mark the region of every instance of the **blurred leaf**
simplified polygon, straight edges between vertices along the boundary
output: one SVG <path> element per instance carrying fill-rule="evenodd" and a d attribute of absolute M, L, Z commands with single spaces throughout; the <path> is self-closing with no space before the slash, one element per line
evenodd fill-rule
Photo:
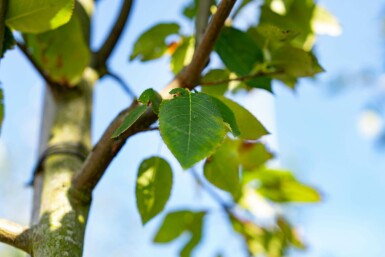
<path fill-rule="evenodd" d="M 198 5 L 198 1 L 200 0 L 192 0 L 183 10 L 182 12 L 185 17 L 192 20 L 195 16 L 197 12 Z"/>
<path fill-rule="evenodd" d="M 113 133 L 112 138 L 116 138 L 118 137 L 132 126 L 146 111 L 148 107 L 145 105 L 138 105 L 132 110 L 128 113 L 124 120 L 115 132 Z"/>
<path fill-rule="evenodd" d="M 288 46 L 284 46 L 272 53 L 272 59 L 271 64 L 278 70 L 283 71 L 285 75 L 296 78 L 303 77 L 308 77 L 316 75 L 316 74 L 324 71 L 313 54 L 305 51 L 301 49 Z"/>
<path fill-rule="evenodd" d="M 313 13 L 315 9 L 315 4 L 313 0 L 303 1 L 293 1 L 271 0 L 266 0 L 264 5 L 261 6 L 261 11 L 260 20 L 259 24 L 271 24 L 276 26 L 285 30 L 296 31 L 300 34 L 293 40 L 293 44 L 298 47 L 309 51 L 312 47 L 314 42 L 315 37 L 312 28 L 312 24 Z"/>
<path fill-rule="evenodd" d="M 290 42 L 292 40 L 300 34 L 298 31 L 291 30 L 287 29 L 283 29 L 277 26 L 268 23 L 266 24 L 259 24 L 258 26 L 249 28 L 247 32 L 247 34 L 251 36 L 258 44 L 261 48 L 263 48 L 275 43 L 279 43 L 281 44 Z"/>
<path fill-rule="evenodd" d="M 214 185 L 219 188 L 232 194 L 235 199 L 238 198 L 240 188 L 239 177 L 239 163 L 238 148 L 239 142 L 227 138 L 224 142 L 211 157 L 207 158 L 207 159 L 204 165 L 204 174 L 207 180 Z"/>
<path fill-rule="evenodd" d="M 329 11 L 322 7 L 318 5 L 317 5 L 314 11 L 312 22 L 312 27 L 315 32 L 315 33 L 333 36 L 338 36 L 342 33 L 342 29 L 341 26 L 338 21 Z"/>
<path fill-rule="evenodd" d="M 152 157 L 143 161 L 140 166 L 136 182 L 136 199 L 137 205 L 143 224 L 145 224 L 163 210 L 170 196 L 172 185 L 172 171 L 170 165 L 164 159 L 157 157 Z"/>
<path fill-rule="evenodd" d="M 172 72 L 175 74 L 179 73 L 182 69 L 190 63 L 192 59 L 194 53 L 195 43 L 194 37 L 187 37 L 189 38 L 184 37 L 172 55 L 170 64 Z"/>
<path fill-rule="evenodd" d="M 52 79 L 57 82 L 71 86 L 75 85 L 80 81 L 84 71 L 90 60 L 90 52 L 78 15 L 75 13 L 70 21 L 66 24 L 57 29 L 40 34 L 25 34 L 25 38 L 27 43 L 28 48 L 31 52 L 31 54 L 38 64 L 48 75 Z"/>
<path fill-rule="evenodd" d="M 190 239 L 182 249 L 180 253 L 180 257 L 187 257 L 191 256 L 192 250 L 200 243 L 202 235 L 203 217 L 204 219 L 205 212 L 178 211 L 168 214 L 164 220 L 155 237 L 154 240 L 155 243 L 167 243 L 179 237 L 183 232 L 189 232 L 191 235 Z"/>
<path fill-rule="evenodd" d="M 11 30 L 6 26 L 4 31 L 4 35 L 2 48 L 0 52 L 0 59 L 4 57 L 4 53 L 8 50 L 13 49 L 16 43 L 15 39 L 14 38 Z"/>
<path fill-rule="evenodd" d="M 179 88 L 171 91 L 170 93 L 175 95 L 172 100 L 164 100 L 160 106 L 159 119 L 159 123 L 161 135 L 165 143 L 184 169 L 189 168 L 197 162 L 212 154 L 215 150 L 222 142 L 226 133 L 226 129 L 221 114 L 212 98 L 208 95 L 201 93 L 192 93 L 188 90 Z"/>
<path fill-rule="evenodd" d="M 299 249 L 305 249 L 305 246 L 301 239 L 298 235 L 296 231 L 292 226 L 285 218 L 281 216 L 277 220 L 277 224 L 281 230 L 288 241 L 294 246 Z"/>
<path fill-rule="evenodd" d="M 137 58 L 142 62 L 157 59 L 163 56 L 167 50 L 166 38 L 171 35 L 179 33 L 180 27 L 177 23 L 162 23 L 154 26 L 142 34 L 137 40 L 134 46 L 132 54 L 130 56 L 130 60 L 133 60 Z"/>
<path fill-rule="evenodd" d="M 140 95 L 140 96 L 138 100 L 140 102 L 143 104 L 147 105 L 151 104 L 152 106 L 153 112 L 158 115 L 159 113 L 159 108 L 162 101 L 162 98 L 159 93 L 154 90 L 151 88 L 147 89 Z"/>
<path fill-rule="evenodd" d="M 41 33 L 61 26 L 69 21 L 75 4 L 75 0 L 12 0 L 8 2 L 8 7 L 6 19 L 6 24 L 10 27 L 16 30 L 27 33 Z"/>
<path fill-rule="evenodd" d="M 243 142 L 239 145 L 239 149 L 240 163 L 241 163 L 244 170 L 251 170 L 259 167 L 264 164 L 269 160 L 273 158 L 273 154 L 267 150 L 265 146 L 261 143 L 247 142 Z"/>
<path fill-rule="evenodd" d="M 238 126 L 240 133 L 239 137 L 243 139 L 252 140 L 256 140 L 265 135 L 270 134 L 259 121 L 256 117 L 255 117 L 246 109 L 237 103 L 230 100 L 224 97 L 220 97 L 216 97 L 225 104 L 231 109 L 235 116 L 236 122 Z"/>
<path fill-rule="evenodd" d="M 291 172 L 287 171 L 264 169 L 251 171 L 253 177 L 260 182 L 257 191 L 262 195 L 273 201 L 282 203 L 289 202 L 319 202 L 321 199 L 320 195 L 317 190 L 311 187 L 300 182 L 295 178 Z"/>
<path fill-rule="evenodd" d="M 202 84 L 209 83 L 214 83 L 218 81 L 222 81 L 229 80 L 230 78 L 230 72 L 226 70 L 220 69 L 214 69 L 209 71 L 203 76 L 201 80 Z M 224 83 L 222 84 L 221 84 L 202 86 L 202 92 L 212 95 L 223 95 L 227 90 L 229 86 L 229 83 Z"/>

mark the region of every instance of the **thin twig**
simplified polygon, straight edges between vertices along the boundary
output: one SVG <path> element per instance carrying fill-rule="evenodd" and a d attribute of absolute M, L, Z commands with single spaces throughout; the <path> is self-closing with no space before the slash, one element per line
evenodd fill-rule
<path fill-rule="evenodd" d="M 92 151 L 87 158 L 82 167 L 74 176 L 72 186 L 77 189 L 91 193 L 105 172 L 110 163 L 125 143 L 128 138 L 152 125 L 158 118 L 151 109 L 142 115 L 131 127 L 116 139 L 111 139 L 112 135 L 122 122 L 129 111 L 137 105 L 137 101 L 134 101 L 130 107 L 122 111 L 113 121 L 108 127 Z M 222 0 L 216 12 L 206 30 L 201 42 L 195 52 L 191 63 L 166 86 L 160 93 L 163 98 L 170 98 L 169 90 L 178 87 L 182 87 L 191 89 L 195 87 L 199 81 L 201 73 L 205 65 L 228 15 L 230 14 L 232 8 L 237 0 Z"/>
<path fill-rule="evenodd" d="M 219 204 L 225 212 L 229 213 L 234 207 L 235 206 L 234 204 L 230 204 L 224 201 L 221 197 L 216 191 L 212 189 L 212 187 L 207 184 L 199 175 L 193 167 L 191 170 L 191 174 L 197 182 L 213 200 Z"/>
<path fill-rule="evenodd" d="M 212 81 L 201 81 L 199 84 L 202 86 L 213 86 L 222 84 L 226 84 L 235 81 L 245 81 L 257 78 L 258 77 L 268 76 L 281 75 L 282 73 L 282 71 L 265 72 L 261 71 L 253 74 L 237 77 L 228 79 Z"/>
<path fill-rule="evenodd" d="M 31 239 L 32 241 L 30 230 L 29 228 L 22 226 L 13 222 L 7 221 L 9 220 L 0 219 L 0 242 L 4 243 L 24 251 L 30 254 L 31 252 Z"/>
<path fill-rule="evenodd" d="M 128 95 L 134 99 L 136 98 L 136 96 L 135 94 L 128 84 L 119 76 L 115 73 L 110 72 L 112 71 L 107 71 L 106 75 L 110 77 L 116 81 L 127 94 Z"/>
<path fill-rule="evenodd" d="M 114 24 L 107 38 L 98 51 L 93 54 L 92 59 L 91 66 L 100 73 L 106 65 L 107 61 L 109 57 L 113 51 L 117 43 L 120 38 L 123 31 L 130 16 L 131 10 L 132 10 L 133 0 L 124 0 L 123 4 L 120 11 L 119 15 Z M 103 74 L 99 74 L 102 76 Z"/>
<path fill-rule="evenodd" d="M 212 2 L 212 0 L 205 0 L 203 1 L 198 1 L 198 6 L 197 13 L 195 21 L 195 45 L 196 49 L 197 47 L 201 41 L 206 29 L 209 22 L 210 14 L 210 9 Z"/>
<path fill-rule="evenodd" d="M 18 41 L 16 41 L 16 44 L 18 47 L 29 61 L 36 70 L 45 81 L 48 85 L 57 85 L 58 83 L 52 80 L 40 66 L 29 52 L 25 44 Z"/>

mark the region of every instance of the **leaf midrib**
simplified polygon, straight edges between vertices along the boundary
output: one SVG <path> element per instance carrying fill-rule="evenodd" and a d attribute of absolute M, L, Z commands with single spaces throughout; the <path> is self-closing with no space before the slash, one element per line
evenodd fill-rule
<path fill-rule="evenodd" d="M 24 17 L 34 15 L 34 14 L 51 8 L 51 6 L 45 6 L 47 7 L 38 8 L 40 9 L 35 9 L 34 11 L 23 13 L 17 16 L 15 16 L 11 18 L 7 19 L 7 22 L 12 22 L 12 21 L 24 18 Z"/>
<path fill-rule="evenodd" d="M 187 155 L 189 155 L 190 146 L 191 138 L 191 134 L 192 118 L 192 97 L 190 91 L 189 93 L 189 129 L 188 134 L 187 151 Z"/>

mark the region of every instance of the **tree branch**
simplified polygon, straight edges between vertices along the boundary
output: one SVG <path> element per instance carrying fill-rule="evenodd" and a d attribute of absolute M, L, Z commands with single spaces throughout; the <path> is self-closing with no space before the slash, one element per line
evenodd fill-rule
<path fill-rule="evenodd" d="M 9 245 L 24 251 L 30 254 L 31 252 L 31 244 L 32 234 L 30 229 L 15 223 L 2 219 L 0 219 L 0 242 L 5 243 Z"/>
<path fill-rule="evenodd" d="M 202 1 L 198 1 L 198 6 L 197 13 L 195 21 L 195 47 L 198 47 L 199 43 L 200 43 L 208 24 L 210 15 L 210 9 L 212 2 L 212 0 L 206 0 Z"/>
<path fill-rule="evenodd" d="M 93 54 L 91 63 L 91 67 L 98 71 L 100 73 L 101 77 L 105 71 L 104 69 L 107 61 L 114 49 L 116 44 L 120 38 L 124 28 L 127 22 L 131 12 L 133 0 L 124 0 L 123 4 L 118 17 L 110 32 L 110 33 L 101 47 L 97 52 Z"/>
<path fill-rule="evenodd" d="M 143 114 L 139 120 L 119 137 L 115 139 L 111 138 L 113 133 L 120 125 L 126 116 L 137 104 L 136 100 L 130 107 L 124 110 L 117 116 L 104 133 L 101 138 L 87 158 L 83 166 L 74 176 L 72 186 L 77 189 L 91 193 L 103 175 L 108 166 L 130 136 L 146 129 L 159 118 L 150 110 Z M 198 84 L 201 73 L 207 61 L 222 28 L 236 1 L 237 0 L 222 0 L 216 12 L 206 30 L 201 42 L 195 52 L 191 63 L 166 86 L 160 93 L 162 97 L 166 99 L 171 97 L 169 91 L 174 88 L 181 87 L 192 89 Z"/>

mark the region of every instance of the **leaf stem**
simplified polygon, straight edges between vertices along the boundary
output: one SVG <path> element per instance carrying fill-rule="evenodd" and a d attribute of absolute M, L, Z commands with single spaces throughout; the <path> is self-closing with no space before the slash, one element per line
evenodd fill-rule
<path fill-rule="evenodd" d="M 118 75 L 117 74 L 110 71 L 107 71 L 106 75 L 110 77 L 116 81 L 121 87 L 124 90 L 126 94 L 134 99 L 137 98 L 135 94 L 129 85 Z"/>
<path fill-rule="evenodd" d="M 247 81 L 256 78 L 265 76 L 269 76 L 280 75 L 284 72 L 280 71 L 276 71 L 270 72 L 261 71 L 256 73 L 238 77 L 221 80 L 211 81 L 201 81 L 199 84 L 202 86 L 212 86 L 229 83 L 235 81 Z"/>

